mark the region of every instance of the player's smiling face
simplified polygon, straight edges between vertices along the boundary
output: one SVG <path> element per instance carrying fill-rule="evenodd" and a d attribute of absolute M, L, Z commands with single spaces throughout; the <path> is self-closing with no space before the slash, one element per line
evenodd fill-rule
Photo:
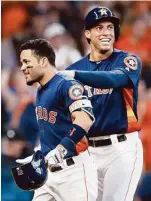
<path fill-rule="evenodd" d="M 40 81 L 40 80 L 43 76 L 44 74 L 41 67 L 40 62 L 40 58 L 37 58 L 39 57 L 35 55 L 33 50 L 31 50 L 27 49 L 29 50 L 23 50 L 20 55 L 20 60 L 22 64 L 21 69 L 25 76 L 26 82 L 29 85 L 31 85 L 36 82 Z"/>
<path fill-rule="evenodd" d="M 115 41 L 114 24 L 111 22 L 103 21 L 105 22 L 101 22 L 94 27 L 89 30 L 86 30 L 85 33 L 86 38 L 90 39 L 90 45 L 94 47 L 97 50 L 103 53 L 104 51 L 104 53 L 113 49 L 113 45 Z"/>

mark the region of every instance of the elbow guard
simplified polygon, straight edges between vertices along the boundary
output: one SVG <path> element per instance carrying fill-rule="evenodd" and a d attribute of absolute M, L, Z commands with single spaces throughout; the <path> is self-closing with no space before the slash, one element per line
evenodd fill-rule
<path fill-rule="evenodd" d="M 69 108 L 70 113 L 74 112 L 75 111 L 80 111 L 82 110 L 86 112 L 94 123 L 95 119 L 92 108 L 93 108 L 91 103 L 86 96 L 82 96 L 84 97 L 80 100 L 78 100 L 72 103 Z"/>

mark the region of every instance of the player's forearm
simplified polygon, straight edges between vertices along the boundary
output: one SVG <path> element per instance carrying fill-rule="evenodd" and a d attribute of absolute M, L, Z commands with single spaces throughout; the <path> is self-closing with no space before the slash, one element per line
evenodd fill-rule
<path fill-rule="evenodd" d="M 85 151 L 87 149 L 88 145 L 87 140 L 85 136 L 87 135 L 87 132 L 81 127 L 76 124 L 73 124 L 73 128 L 72 129 L 63 139 L 57 147 L 61 147 L 63 150 L 65 159 L 66 158 L 68 158 L 79 154 L 79 151 L 77 150 L 77 146 L 79 142 L 83 139 L 86 139 L 83 141 L 87 141 L 84 143 L 84 147 L 82 147 L 83 150 L 81 151 Z"/>
<path fill-rule="evenodd" d="M 93 122 L 89 115 L 86 112 L 82 111 L 75 111 L 73 117 L 75 118 L 73 122 L 73 127 L 66 136 L 67 137 L 64 137 L 60 144 L 61 145 L 67 150 L 67 155 L 65 156 L 70 156 L 79 154 L 80 151 L 79 150 L 83 151 L 87 149 L 88 145 L 87 138 L 86 140 L 87 133 Z M 80 141 L 82 143 L 82 147 L 78 146 L 80 147 L 77 146 Z"/>
<path fill-rule="evenodd" d="M 72 115 L 74 120 L 73 123 L 74 124 L 78 125 L 79 126 L 85 130 L 87 133 L 89 129 L 92 125 L 93 123 L 93 122 L 89 115 L 85 112 L 83 111 L 76 111 L 76 113 L 75 111 L 73 115 Z"/>
<path fill-rule="evenodd" d="M 110 88 L 114 88 L 128 86 L 129 82 L 130 82 L 128 77 L 124 72 L 120 71 L 112 71 L 108 72 L 104 71 L 91 72 L 87 71 L 75 71 L 75 75 L 74 78 L 80 81 L 84 84 L 92 87 L 99 88 L 105 88 L 103 89 Z"/>

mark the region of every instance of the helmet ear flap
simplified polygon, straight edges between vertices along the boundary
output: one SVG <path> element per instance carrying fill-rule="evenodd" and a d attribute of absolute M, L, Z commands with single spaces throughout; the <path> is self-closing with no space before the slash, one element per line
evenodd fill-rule
<path fill-rule="evenodd" d="M 31 191 L 41 187 L 46 182 L 47 178 L 47 168 L 45 163 L 45 159 L 43 154 L 42 152 L 38 150 L 34 155 L 32 161 L 26 164 L 20 166 L 14 167 L 11 169 L 13 177 L 18 187 L 22 189 L 22 190 L 26 190 Z"/>

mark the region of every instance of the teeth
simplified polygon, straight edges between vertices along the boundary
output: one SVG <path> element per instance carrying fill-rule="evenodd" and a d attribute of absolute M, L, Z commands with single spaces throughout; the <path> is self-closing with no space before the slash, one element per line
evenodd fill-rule
<path fill-rule="evenodd" d="M 111 40 L 109 39 L 101 39 L 102 42 L 109 42 Z"/>

